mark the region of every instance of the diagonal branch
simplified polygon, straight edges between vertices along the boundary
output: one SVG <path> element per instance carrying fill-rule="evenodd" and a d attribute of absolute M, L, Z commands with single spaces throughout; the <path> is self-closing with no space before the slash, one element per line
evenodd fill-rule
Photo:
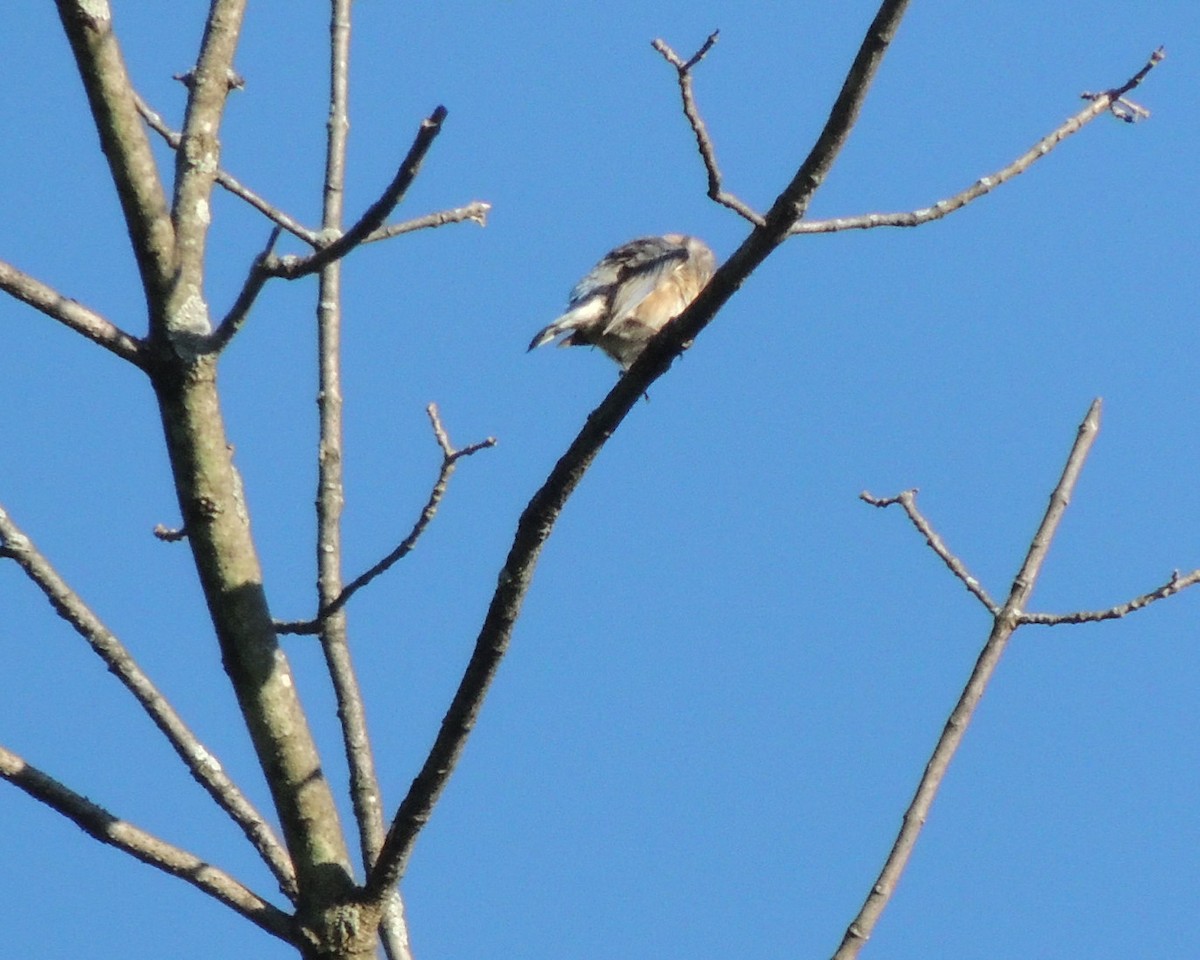
<path fill-rule="evenodd" d="M 127 853 L 144 863 L 184 880 L 243 916 L 262 929 L 286 942 L 296 944 L 297 940 L 291 917 L 260 897 L 226 872 L 169 843 L 117 817 L 26 762 L 20 757 L 0 746 L 0 776 L 74 822 L 92 837 Z"/>
<path fill-rule="evenodd" d="M 917 491 L 913 488 L 894 497 L 879 499 L 864 491 L 859 498 L 869 504 L 881 508 L 896 504 L 902 507 L 915 527 L 926 539 L 928 545 L 964 585 L 985 607 L 994 617 L 999 611 L 999 607 L 976 578 L 970 575 L 962 561 L 951 552 L 926 518 L 917 509 L 915 501 Z"/>
<path fill-rule="evenodd" d="M 801 167 L 767 214 L 768 235 L 774 237 L 777 230 L 786 231 L 804 216 L 815 192 L 823 182 L 845 143 L 860 113 L 870 86 L 894 37 L 908 5 L 907 0 L 884 0 L 867 32 L 819 137 Z"/>
<path fill-rule="evenodd" d="M 247 278 L 232 307 L 207 340 L 208 349 L 213 352 L 220 352 L 225 348 L 247 320 L 249 313 L 270 276 L 266 266 L 272 259 L 274 248 L 278 240 L 281 228 L 277 225 L 270 233 L 267 244 L 252 262 Z"/>
<path fill-rule="evenodd" d="M 302 224 L 257 194 L 223 169 L 218 169 L 215 174 L 215 182 L 224 189 L 248 203 L 278 226 L 314 247 L 319 245 L 319 235 Z M 139 96 L 135 94 L 135 104 L 139 113 L 148 126 L 162 137 L 172 149 L 178 150 L 182 140 L 181 134 L 175 131 Z"/>
<path fill-rule="evenodd" d="M 417 838 L 456 765 L 477 720 L 484 699 L 507 648 L 540 553 L 562 509 L 600 449 L 654 380 L 660 377 L 764 259 L 786 238 L 789 227 L 802 213 L 844 143 L 909 1 L 884 0 L 854 61 L 822 135 L 788 187 L 781 193 L 761 226 L 756 227 L 690 306 L 660 332 L 595 410 L 523 512 L 469 662 L 431 750 L 394 817 L 377 864 L 368 877 L 365 894 L 369 900 L 380 903 L 403 873 Z"/>
<path fill-rule="evenodd" d="M 134 101 L 135 96 L 113 28 L 111 11 L 108 5 L 81 0 L 56 0 L 57 9 L 83 83 L 89 105 L 119 198 L 143 286 L 153 317 L 159 297 L 169 289 L 174 271 L 174 232 L 164 191 L 151 148 L 140 121 Z"/>
<path fill-rule="evenodd" d="M 734 195 L 725 191 L 722 186 L 722 179 L 715 153 L 715 147 L 695 101 L 692 80 L 692 70 L 707 54 L 715 44 L 719 36 L 719 31 L 714 31 L 695 54 L 685 62 L 665 41 L 656 38 L 651 45 L 676 69 L 684 114 L 692 128 L 707 175 L 708 182 L 707 195 L 714 201 L 731 209 L 753 224 L 762 225 L 763 217 Z"/>
<path fill-rule="evenodd" d="M 277 631 L 282 634 L 313 634 L 319 632 L 323 621 L 341 610 L 356 593 L 410 553 L 438 510 L 459 459 L 496 445 L 494 436 L 460 449 L 454 449 L 441 422 L 437 406 L 431 403 L 427 408 L 436 439 L 443 454 L 443 463 L 426 503 L 408 535 L 390 553 L 345 586 L 334 600 L 312 621 L 291 621 L 276 623 Z"/>
<path fill-rule="evenodd" d="M 332 242 L 306 257 L 288 257 L 274 259 L 269 269 L 271 275 L 294 279 L 318 272 L 328 264 L 340 259 L 382 226 L 387 218 L 399 203 L 415 178 L 426 155 L 440 131 L 447 114 L 444 106 L 438 106 L 427 119 L 422 122 L 416 137 L 392 181 L 377 200 L 369 207 L 352 227 Z"/>
<path fill-rule="evenodd" d="M 484 201 L 473 201 L 465 206 L 437 212 L 396 224 L 378 227 L 363 239 L 362 243 L 372 243 L 414 231 L 467 221 L 485 225 L 492 204 Z M 215 175 L 216 183 L 230 193 L 245 201 L 282 229 L 315 248 L 322 246 L 321 234 L 310 229 L 271 203 L 222 168 Z M 170 127 L 161 116 L 138 95 L 135 104 L 145 123 L 163 138 L 172 149 L 178 149 L 182 136 Z"/>
<path fill-rule="evenodd" d="M 653 339 L 610 396 L 614 403 L 613 413 L 622 405 L 624 381 L 632 381 L 643 393 L 695 339 L 758 266 L 788 237 L 792 226 L 804 216 L 812 198 L 845 145 L 875 77 L 907 9 L 909 0 L 883 0 L 863 39 L 821 133 L 789 183 L 772 204 L 761 225 L 756 226 L 688 308 Z"/>
<path fill-rule="evenodd" d="M 471 219 L 482 223 L 490 204 L 475 203 L 458 210 L 439 213 L 384 229 L 383 223 L 401 200 L 419 170 L 422 160 L 439 132 L 447 111 L 439 106 L 422 125 L 415 141 L 393 180 L 380 198 L 368 209 L 354 226 L 331 243 L 321 246 L 320 235 L 313 235 L 312 240 L 319 248 L 307 257 L 278 256 L 273 252 L 281 226 L 278 220 L 265 248 L 254 260 L 241 290 L 229 312 L 204 343 L 206 352 L 219 352 L 225 348 L 243 325 L 257 297 L 270 277 L 281 277 L 291 280 L 317 273 L 341 259 L 358 245 L 418 229 Z M 327 227 L 321 234 L 338 234 L 338 227 Z"/>
<path fill-rule="evenodd" d="M 945 726 L 903 819 L 902 827 L 881 871 L 859 913 L 849 926 L 833 960 L 852 960 L 865 944 L 893 893 L 911 855 L 952 758 L 963 740 L 967 728 L 1013 632 L 1021 623 L 1022 613 L 1032 593 L 1055 533 L 1068 505 L 1082 468 L 1099 429 L 1102 402 L 1095 400 L 1083 420 L 1061 476 L 1050 497 L 1050 501 L 1004 604 L 996 611 L 991 632 L 968 681 Z"/>
<path fill-rule="evenodd" d="M 958 210 L 1027 170 L 1066 139 L 1105 112 L 1116 112 L 1120 104 L 1124 104 L 1124 94 L 1138 86 L 1152 68 L 1165 58 L 1165 52 L 1160 47 L 1150 57 L 1145 65 L 1123 85 L 1101 94 L 1085 94 L 1090 105 L 1070 118 L 1011 163 L 997 172 L 981 178 L 964 190 L 929 207 L 910 212 L 869 214 L 816 221 L 802 221 L 792 225 L 791 234 L 812 234 L 881 227 L 914 227 L 939 219 Z"/>
<path fill-rule="evenodd" d="M 100 315 L 6 262 L 0 261 L 0 289 L 86 337 L 121 358 L 143 368 L 146 362 L 143 351 L 144 346 L 141 340 L 127 333 Z"/>
<path fill-rule="evenodd" d="M 144 673 L 124 646 L 61 577 L 49 562 L 0 506 L 0 556 L 14 560 L 33 583 L 41 590 L 58 614 L 86 640 L 112 673 L 125 685 L 166 738 L 193 777 L 238 825 L 275 876 L 282 891 L 292 899 L 296 896 L 295 876 L 289 857 L 269 825 L 224 772 L 219 762 L 187 726 L 168 701 Z"/>

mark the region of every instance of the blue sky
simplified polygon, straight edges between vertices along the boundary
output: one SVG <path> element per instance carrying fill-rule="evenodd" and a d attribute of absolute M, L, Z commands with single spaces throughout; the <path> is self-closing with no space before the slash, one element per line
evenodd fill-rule
<path fill-rule="evenodd" d="M 926 515 L 994 595 L 1006 592 L 1089 402 L 1105 397 L 1104 426 L 1034 599 L 1039 611 L 1106 608 L 1200 565 L 1200 519 L 1189 491 L 1197 473 L 1196 183 L 1200 11 L 1190 2 L 981 5 L 914 3 L 849 144 L 811 210 L 815 217 L 920 208 L 1003 166 L 1079 108 L 1078 92 L 1120 84 L 1162 43 L 1169 57 L 1135 96 L 1154 116 L 1133 127 L 1103 117 L 1025 175 L 949 219 L 922 228 L 796 238 L 770 259 L 621 427 L 574 496 L 548 545 L 480 727 L 416 851 L 405 886 L 418 960 L 491 955 L 541 959 L 828 956 L 868 890 L 934 742 L 988 631 L 989 619 L 895 511 L 874 511 L 856 498 L 919 486 Z M 593 350 L 523 352 L 530 336 L 559 312 L 573 283 L 610 247 L 643 233 L 694 232 L 727 257 L 747 226 L 710 202 L 670 69 L 649 47 L 660 36 L 687 55 L 719 26 L 722 37 L 695 80 L 729 188 L 761 210 L 791 176 L 823 122 L 875 3 L 405 4 L 365 0 L 356 7 L 348 208 L 360 211 L 388 180 L 423 117 L 442 102 L 450 116 L 400 217 L 487 199 L 492 219 L 408 236 L 360 250 L 346 265 L 347 574 L 371 565 L 409 530 L 439 466 L 423 407 L 434 400 L 458 445 L 495 435 L 499 446 L 461 463 L 441 512 L 414 554 L 350 604 L 350 620 L 389 809 L 415 775 L 468 655 L 521 508 L 614 379 L 617 368 Z M 1019 631 L 952 768 L 908 872 L 865 954 L 873 958 L 1197 955 L 1200 595 L 1181 595 L 1119 623 Z M 1 300 L 0 501 L 137 657 L 254 801 L 267 801 L 219 664 L 185 547 L 160 544 L 150 530 L 177 517 L 151 393 L 140 374 L 30 309 Z M 0 567 L 0 742 L 109 809 L 272 892 L 269 877 L 101 665 L 10 564 Z M 0 256 L 140 334 L 142 299 L 76 73 L 50 4 L 17 4 L 1 37 Z M 0 893 L 13 957 L 285 957 L 292 952 L 195 891 L 99 845 L 15 789 L 1 787 Z M 313 609 L 314 284 L 274 282 L 222 364 L 224 399 L 277 617 L 305 617 Z M 226 168 L 302 220 L 317 220 L 324 121 L 325 4 L 252 4 L 224 135 Z M 176 124 L 205 4 L 115 4 L 127 60 L 144 96 Z M 268 233 L 262 219 L 230 196 L 217 197 L 208 295 L 222 315 Z M 312 640 L 286 641 L 335 781 L 343 779 L 332 701 Z"/>

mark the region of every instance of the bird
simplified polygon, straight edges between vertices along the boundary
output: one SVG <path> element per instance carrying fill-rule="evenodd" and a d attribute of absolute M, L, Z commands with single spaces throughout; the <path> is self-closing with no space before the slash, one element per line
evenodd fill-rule
<path fill-rule="evenodd" d="M 608 252 L 571 291 L 567 311 L 539 332 L 528 345 L 530 351 L 566 334 L 557 346 L 591 345 L 599 348 L 627 371 L 654 336 L 694 300 L 715 272 L 715 255 L 703 241 L 679 233 L 637 238 Z"/>

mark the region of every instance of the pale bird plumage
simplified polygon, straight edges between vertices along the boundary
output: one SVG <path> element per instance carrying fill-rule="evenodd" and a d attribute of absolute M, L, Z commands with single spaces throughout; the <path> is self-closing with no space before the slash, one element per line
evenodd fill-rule
<path fill-rule="evenodd" d="M 576 285 L 570 296 L 567 311 L 533 337 L 529 351 L 566 334 L 558 346 L 596 345 L 627 371 L 641 353 L 649 340 L 692 302 L 713 275 L 717 263 L 711 250 L 700 239 L 680 234 L 639 238 L 612 250 Z"/>

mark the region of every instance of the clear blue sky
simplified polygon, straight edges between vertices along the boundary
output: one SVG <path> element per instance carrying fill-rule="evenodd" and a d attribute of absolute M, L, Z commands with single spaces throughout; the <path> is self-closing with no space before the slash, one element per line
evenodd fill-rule
<path fill-rule="evenodd" d="M 928 517 L 993 594 L 1005 593 L 1090 400 L 1105 397 L 1103 430 L 1034 599 L 1037 610 L 1106 608 L 1200 565 L 1196 239 L 1200 12 L 1193 2 L 989 5 L 915 2 L 850 143 L 812 209 L 816 217 L 922 207 L 1007 163 L 1079 107 L 1078 92 L 1120 84 L 1162 43 L 1169 57 L 1136 96 L 1154 115 L 1135 127 L 1102 118 L 1030 172 L 950 219 L 922 228 L 794 239 L 761 269 L 617 433 L 571 502 L 549 544 L 480 727 L 416 851 L 405 888 L 418 960 L 497 956 L 553 960 L 828 957 L 870 886 L 929 751 L 988 631 L 989 619 L 895 511 L 877 512 L 856 499 L 917 486 Z M 461 464 L 442 511 L 413 556 L 351 604 L 350 618 L 389 809 L 409 786 L 466 660 L 521 508 L 617 374 L 592 350 L 523 352 L 529 337 L 559 311 L 573 282 L 610 247 L 643 233 L 695 232 L 726 257 L 747 233 L 738 217 L 710 203 L 671 71 L 649 47 L 659 35 L 688 54 L 717 26 L 722 38 L 695 80 L 731 191 L 765 208 L 808 150 L 876 3 L 357 3 L 349 208 L 359 211 L 389 179 L 422 117 L 444 102 L 450 117 L 400 215 L 490 200 L 492 221 L 408 236 L 362 250 L 347 264 L 347 573 L 367 567 L 408 532 L 439 464 L 422 408 L 435 400 L 457 444 L 498 436 L 499 446 Z M 1113 624 L 1019 632 L 949 774 L 912 864 L 865 955 L 874 958 L 1199 956 L 1200 593 Z M 137 372 L 29 309 L 1 300 L 0 500 L 130 648 L 251 797 L 267 801 L 218 661 L 185 546 L 157 543 L 150 530 L 178 519 L 150 390 Z M 0 741 L 110 810 L 217 863 L 267 895 L 270 879 L 119 686 L 11 564 L 0 567 Z M 10 9 L 0 40 L 0 256 L 141 333 L 142 301 L 76 73 L 50 3 Z M 283 958 L 291 952 L 196 891 L 98 844 L 15 789 L 0 784 L 0 917 L 13 958 Z M 313 611 L 313 283 L 274 283 L 222 365 L 226 408 L 278 617 Z M 324 115 L 324 4 L 252 4 L 224 138 L 226 167 L 302 220 L 317 220 Z M 144 94 L 176 124 L 205 3 L 115 4 L 128 62 Z M 229 305 L 268 227 L 237 200 L 218 197 L 209 292 L 218 315 Z M 336 781 L 344 777 L 330 696 L 312 640 L 286 641 Z"/>

